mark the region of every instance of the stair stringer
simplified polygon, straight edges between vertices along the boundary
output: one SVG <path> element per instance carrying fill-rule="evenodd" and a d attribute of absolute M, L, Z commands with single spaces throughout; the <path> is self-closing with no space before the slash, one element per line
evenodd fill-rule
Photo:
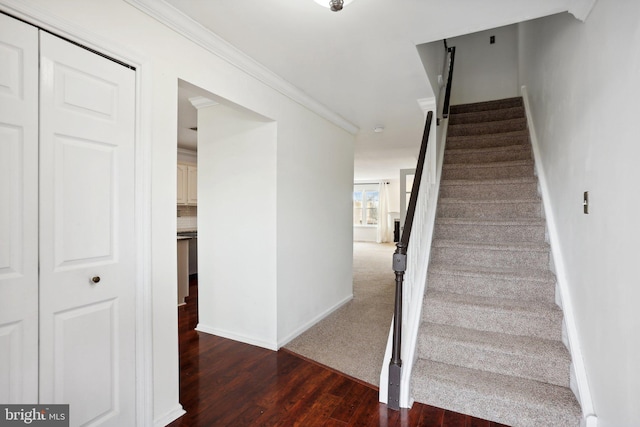
<path fill-rule="evenodd" d="M 410 408 L 414 401 L 410 391 L 412 369 L 417 357 L 416 351 L 418 334 L 422 315 L 423 299 L 427 286 L 428 269 L 437 209 L 447 133 L 448 119 L 439 119 L 442 132 L 440 139 L 434 137 L 433 142 L 428 146 L 426 155 L 425 168 L 420 186 L 413 226 L 407 256 L 407 270 L 404 277 L 403 298 L 403 319 L 401 352 L 402 364 L 400 392 L 400 408 Z M 392 352 L 393 328 L 393 322 L 390 328 L 380 376 L 379 399 L 380 403 L 387 403 L 388 397 L 388 381 L 389 363 Z M 436 130 L 432 128 L 433 136 Z"/>
<path fill-rule="evenodd" d="M 529 102 L 526 86 L 522 85 L 521 90 L 531 144 L 534 158 L 535 172 L 538 178 L 540 192 L 546 221 L 548 237 L 551 253 L 553 269 L 556 276 L 556 299 L 563 312 L 564 318 L 563 336 L 566 332 L 566 345 L 571 356 L 572 364 L 571 388 L 581 406 L 583 415 L 581 422 L 581 427 L 597 427 L 598 420 L 594 410 L 587 376 L 578 335 L 573 305 L 568 286 L 568 282 L 564 260 L 562 255 L 561 246 L 554 215 L 551 206 L 550 194 L 545 172 L 542 163 L 539 144 Z"/>

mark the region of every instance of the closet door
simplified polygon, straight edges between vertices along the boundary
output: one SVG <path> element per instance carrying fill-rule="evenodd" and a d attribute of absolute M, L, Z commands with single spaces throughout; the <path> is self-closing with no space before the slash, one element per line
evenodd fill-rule
<path fill-rule="evenodd" d="M 71 425 L 135 426 L 135 252 L 134 229 L 134 137 L 135 71 L 46 33 L 40 32 L 40 314 L 40 402 L 70 404 Z"/>
<path fill-rule="evenodd" d="M 38 193 L 38 30 L 34 27 L 0 14 L 0 403 L 37 403 L 38 395 Z"/>

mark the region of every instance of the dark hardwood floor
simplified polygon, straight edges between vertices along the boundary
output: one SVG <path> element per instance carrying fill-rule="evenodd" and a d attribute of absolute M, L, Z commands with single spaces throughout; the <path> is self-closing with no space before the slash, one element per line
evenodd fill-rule
<path fill-rule="evenodd" d="M 505 427 L 500 424 L 417 403 L 409 410 L 394 411 L 379 403 L 377 389 L 283 350 L 276 352 L 195 331 L 197 320 L 197 281 L 192 280 L 187 304 L 179 307 L 180 369 L 180 400 L 187 413 L 169 425 L 173 427 L 224 426 L 362 426 L 407 427 L 411 426 L 438 427 Z"/>

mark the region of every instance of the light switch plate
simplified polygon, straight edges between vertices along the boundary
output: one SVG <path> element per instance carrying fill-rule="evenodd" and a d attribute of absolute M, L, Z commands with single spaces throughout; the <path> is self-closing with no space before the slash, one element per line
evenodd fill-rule
<path fill-rule="evenodd" d="M 589 214 L 589 192 L 587 191 L 586 190 L 583 194 L 583 213 L 585 214 Z"/>

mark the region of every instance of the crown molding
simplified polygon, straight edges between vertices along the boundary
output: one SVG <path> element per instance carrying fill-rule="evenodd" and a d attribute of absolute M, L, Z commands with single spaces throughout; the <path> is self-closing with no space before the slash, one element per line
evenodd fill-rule
<path fill-rule="evenodd" d="M 124 0 L 153 18 L 242 71 L 329 121 L 337 126 L 354 135 L 358 132 L 359 128 L 270 70 L 241 51 L 196 21 L 163 0 Z"/>

